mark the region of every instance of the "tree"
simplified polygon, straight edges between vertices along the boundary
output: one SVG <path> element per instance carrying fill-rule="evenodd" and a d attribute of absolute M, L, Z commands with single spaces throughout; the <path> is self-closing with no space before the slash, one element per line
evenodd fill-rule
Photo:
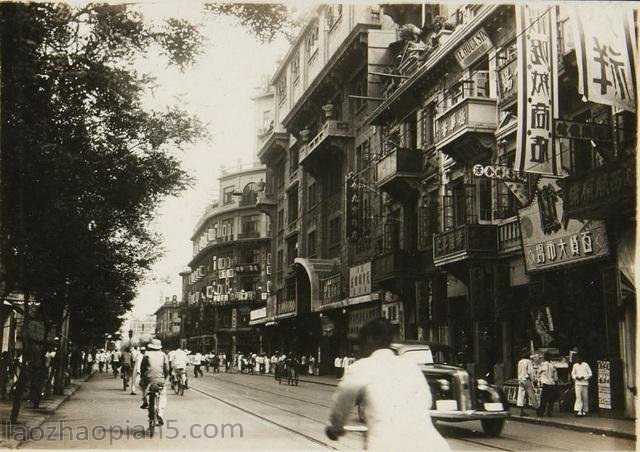
<path fill-rule="evenodd" d="M 295 36 L 296 31 L 299 27 L 299 23 L 292 19 L 290 9 L 284 4 L 256 3 L 233 3 L 219 2 L 217 3 L 205 3 L 205 9 L 210 12 L 217 15 L 225 15 L 237 18 L 238 22 L 244 27 L 255 34 L 258 39 L 263 42 L 270 42 L 279 34 L 281 34 L 291 41 Z"/>

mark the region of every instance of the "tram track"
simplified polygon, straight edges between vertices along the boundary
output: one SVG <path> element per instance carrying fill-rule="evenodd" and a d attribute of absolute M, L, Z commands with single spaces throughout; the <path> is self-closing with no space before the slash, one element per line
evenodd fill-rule
<path fill-rule="evenodd" d="M 340 448 L 295 429 L 273 420 L 251 410 L 197 387 L 191 386 L 192 389 L 205 396 L 221 402 L 275 426 L 282 428 L 287 431 L 314 443 L 333 450 L 339 450 Z M 319 424 L 319 431 L 323 431 L 326 422 L 306 415 L 251 396 L 247 394 L 242 394 L 241 396 L 251 401 L 273 409 Z M 222 381 L 229 384 L 260 392 L 271 394 L 278 397 L 282 397 L 300 402 L 312 404 L 323 408 L 330 409 L 330 406 L 272 391 L 224 379 L 215 379 L 218 382 Z M 493 444 L 476 439 L 461 437 L 448 437 L 450 439 L 491 449 L 512 452 L 521 450 L 521 448 L 513 449 Z M 446 424 L 446 428 L 458 429 L 460 428 Z M 531 443 L 529 445 L 540 447 L 538 445 Z"/>

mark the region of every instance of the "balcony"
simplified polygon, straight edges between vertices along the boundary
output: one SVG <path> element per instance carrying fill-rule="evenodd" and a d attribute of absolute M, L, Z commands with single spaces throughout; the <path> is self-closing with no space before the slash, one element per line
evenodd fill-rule
<path fill-rule="evenodd" d="M 518 217 L 516 217 L 498 225 L 497 229 L 498 239 L 498 251 L 506 253 L 522 249 L 521 236 Z"/>
<path fill-rule="evenodd" d="M 489 77 L 487 71 L 479 71 L 474 75 L 473 79 L 461 85 L 448 96 L 448 108 L 436 118 L 435 139 L 436 149 L 441 150 L 453 158 L 466 163 L 475 163 L 490 156 L 494 137 L 494 133 L 498 125 L 497 99 L 489 98 Z"/>
<path fill-rule="evenodd" d="M 260 211 L 266 214 L 271 218 L 275 218 L 275 213 L 277 206 L 277 201 L 276 196 L 272 193 L 262 192 L 258 192 L 257 197 L 256 204 L 256 208 Z"/>
<path fill-rule="evenodd" d="M 400 199 L 404 197 L 409 193 L 414 192 L 417 187 L 418 181 L 422 168 L 422 155 L 419 151 L 407 149 L 397 149 L 388 154 L 376 164 L 376 169 L 377 179 L 376 186 L 396 199 Z"/>
<path fill-rule="evenodd" d="M 220 244 L 221 243 L 225 243 L 229 242 L 234 241 L 234 236 L 233 234 L 230 234 L 226 235 L 220 236 L 216 238 L 216 243 Z"/>
<path fill-rule="evenodd" d="M 440 266 L 472 258 L 479 258 L 491 256 L 496 254 L 498 250 L 498 240 L 497 225 L 465 224 L 451 230 L 434 235 L 433 244 L 433 258 L 435 266 Z"/>
<path fill-rule="evenodd" d="M 415 251 L 401 250 L 395 250 L 376 257 L 372 260 L 372 282 L 377 283 L 383 281 L 399 278 L 406 278 L 415 277 L 422 272 L 422 257 L 419 252 Z"/>
<path fill-rule="evenodd" d="M 247 231 L 242 233 L 238 233 L 237 236 L 236 240 L 244 240 L 257 239 L 261 238 L 260 236 L 260 232 L 258 231 Z"/>
<path fill-rule="evenodd" d="M 299 163 L 309 170 L 313 172 L 313 168 L 317 166 L 320 161 L 327 161 L 330 165 L 330 148 L 334 148 L 339 145 L 345 140 L 353 138 L 354 134 L 349 122 L 328 119 L 324 124 L 319 133 L 300 149 L 299 158 Z"/>

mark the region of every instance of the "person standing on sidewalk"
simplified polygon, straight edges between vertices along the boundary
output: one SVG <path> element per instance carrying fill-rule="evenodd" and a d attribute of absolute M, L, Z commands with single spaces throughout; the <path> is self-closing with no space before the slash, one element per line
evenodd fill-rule
<path fill-rule="evenodd" d="M 340 380 L 342 376 L 342 359 L 340 356 L 336 356 L 334 360 L 334 366 L 336 373 L 336 380 Z"/>
<path fill-rule="evenodd" d="M 200 374 L 201 378 L 203 375 L 203 371 L 201 370 L 202 358 L 202 354 L 198 351 L 193 357 L 194 372 L 194 376 L 197 378 Z"/>
<path fill-rule="evenodd" d="M 520 415 L 525 416 L 527 415 L 524 410 L 525 406 L 525 398 L 527 399 L 529 405 L 533 408 L 537 408 L 537 397 L 533 386 L 533 382 L 535 374 L 532 362 L 529 356 L 529 352 L 525 349 L 522 354 L 522 356 L 517 365 L 518 373 L 518 382 L 517 405 L 520 409 Z"/>
<path fill-rule="evenodd" d="M 574 409 L 577 417 L 587 416 L 589 409 L 589 393 L 588 395 L 589 380 L 592 376 L 592 372 L 589 365 L 583 361 L 581 354 L 575 354 L 575 362 L 572 369 L 571 374 L 572 379 L 575 381 L 575 389 L 576 399 Z"/>
<path fill-rule="evenodd" d="M 545 352 L 543 355 L 543 360 L 538 369 L 538 379 L 542 387 L 540 398 L 540 405 L 537 411 L 537 415 L 541 416 L 545 415 L 551 418 L 553 403 L 555 401 L 556 385 L 558 380 L 556 367 L 550 360 L 549 354 Z"/>

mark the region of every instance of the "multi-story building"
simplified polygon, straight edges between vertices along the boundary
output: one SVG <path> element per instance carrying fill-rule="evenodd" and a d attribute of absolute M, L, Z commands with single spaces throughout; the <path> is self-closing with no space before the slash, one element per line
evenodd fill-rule
<path fill-rule="evenodd" d="M 155 336 L 162 341 L 164 348 L 174 348 L 179 345 L 179 339 L 181 331 L 181 321 L 182 303 L 177 299 L 177 295 L 172 297 L 166 297 L 164 302 L 154 314 L 156 319 L 156 327 Z"/>
<path fill-rule="evenodd" d="M 250 310 L 264 307 L 270 290 L 271 259 L 270 246 L 270 219 L 256 207 L 258 190 L 265 182 L 265 167 L 256 164 L 222 171 L 219 179 L 221 200 L 209 206 L 197 224 L 191 239 L 193 247 L 193 257 L 181 275 L 183 279 L 183 296 L 186 301 L 183 311 L 183 344 L 191 350 L 224 352 L 228 353 L 260 351 L 260 337 L 249 327 Z"/>
<path fill-rule="evenodd" d="M 491 374 L 496 383 L 510 379 L 523 346 L 533 352 L 550 351 L 556 355 L 565 380 L 573 350 L 577 348 L 610 385 L 602 389 L 601 408 L 633 416 L 635 369 L 635 284 L 633 266 L 635 200 L 625 192 L 635 185 L 635 98 L 632 39 L 587 35 L 595 43 L 607 40 L 617 57 L 606 62 L 596 55 L 584 56 L 598 47 L 581 44 L 585 34 L 604 34 L 602 26 L 577 27 L 583 38 L 575 40 L 572 20 L 565 7 L 462 4 L 387 4 L 378 8 L 364 5 L 321 5 L 314 11 L 274 75 L 271 89 L 255 99 L 259 118 L 258 157 L 267 167 L 266 187 L 258 196 L 258 205 L 273 222 L 274 291 L 264 311 L 256 312 L 253 320 L 275 349 L 313 355 L 326 369 L 335 355 L 347 353 L 363 322 L 381 315 L 395 322 L 398 338 L 433 340 L 452 345 L 460 362 L 476 375 Z M 602 61 L 602 71 L 586 78 L 587 61 Z M 607 19 L 623 30 L 622 15 L 611 9 Z"/>
<path fill-rule="evenodd" d="M 365 319 L 380 316 L 380 293 L 371 289 L 371 259 L 381 247 L 381 193 L 375 186 L 375 168 L 373 164 L 375 130 L 366 124 L 366 119 L 382 95 L 382 85 L 375 74 L 394 64 L 387 49 L 397 38 L 397 26 L 379 7 L 362 5 L 320 5 L 313 13 L 272 78 L 272 90 L 255 100 L 261 118 L 268 111 L 273 113 L 273 126 L 260 131 L 257 154 L 268 169 L 265 192 L 259 195 L 259 206 L 271 216 L 273 224 L 274 292 L 261 322 L 273 348 L 314 356 L 323 370 L 328 370 L 335 356 L 353 352 L 354 341 Z M 392 313 L 400 337 L 415 337 L 415 332 L 405 332 L 404 320 Z"/>
<path fill-rule="evenodd" d="M 156 317 L 152 314 L 146 314 L 148 315 L 136 316 L 131 316 L 123 322 L 120 332 L 120 336 L 122 340 L 126 340 L 131 339 L 131 343 L 136 344 L 143 344 L 149 341 L 155 337 L 156 329 Z"/>
<path fill-rule="evenodd" d="M 457 7 L 429 6 L 413 10 L 398 4 L 384 10 L 399 22 L 424 25 L 389 47 L 395 63 L 382 78 L 384 99 L 368 119 L 377 128 L 382 152 L 377 161 L 377 187 L 390 195 L 382 211 L 401 227 L 387 226 L 388 240 L 401 252 L 431 255 L 418 267 L 410 260 L 393 258 L 388 267 L 404 276 L 408 265 L 419 271 L 389 291 L 402 300 L 414 285 L 419 327 L 426 338 L 451 344 L 461 360 L 479 376 L 491 371 L 496 381 L 512 377 L 522 347 L 569 357 L 576 346 L 602 378 L 613 383 L 603 390 L 600 407 L 633 416 L 635 369 L 635 286 L 632 268 L 636 205 L 623 187 L 635 185 L 635 114 L 579 89 L 578 66 L 586 51 L 577 50 L 570 18 L 564 6 L 527 7 L 517 13 L 515 6 L 490 4 Z M 373 280 L 379 281 L 381 267 L 373 260 Z M 631 39 L 622 51 L 631 54 Z M 559 370 L 565 380 L 568 368 Z M 588 33 L 599 33 L 595 25 Z"/>

